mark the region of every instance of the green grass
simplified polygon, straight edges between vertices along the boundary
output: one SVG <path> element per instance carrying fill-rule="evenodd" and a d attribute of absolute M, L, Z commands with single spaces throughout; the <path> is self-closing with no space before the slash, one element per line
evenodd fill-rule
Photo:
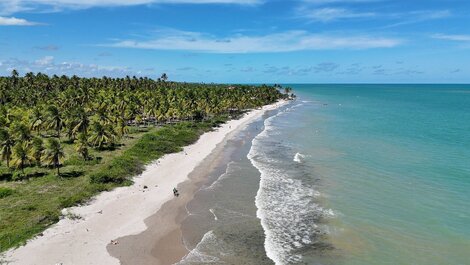
<path fill-rule="evenodd" d="M 61 177 L 55 176 L 55 170 L 43 167 L 30 167 L 25 169 L 25 175 L 14 180 L 18 174 L 12 173 L 4 166 L 0 167 L 0 252 L 25 243 L 29 239 L 58 221 L 61 217 L 61 209 L 85 202 L 99 192 L 117 187 L 131 184 L 131 177 L 141 173 L 146 164 L 166 154 L 180 151 L 184 145 L 188 145 L 196 141 L 201 134 L 226 121 L 228 117 L 220 117 L 211 121 L 195 123 L 185 122 L 156 129 L 134 130 L 130 137 L 123 139 L 118 149 L 102 151 L 90 150 L 93 160 L 85 161 L 79 158 L 75 153 L 73 145 L 62 142 L 66 156 L 61 172 Z"/>
<path fill-rule="evenodd" d="M 12 195 L 14 192 L 14 190 L 10 188 L 2 187 L 0 187 L 0 198 L 2 198 Z"/>

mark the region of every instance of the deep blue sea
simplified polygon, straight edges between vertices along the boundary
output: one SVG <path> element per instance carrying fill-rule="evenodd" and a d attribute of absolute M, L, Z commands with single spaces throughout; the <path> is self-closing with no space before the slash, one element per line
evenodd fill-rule
<path fill-rule="evenodd" d="M 197 247 L 199 257 L 212 257 L 211 262 L 233 264 L 273 264 L 376 265 L 470 265 L 470 85 L 291 85 L 298 97 L 294 102 L 267 115 L 238 137 L 240 148 L 217 183 L 201 191 L 192 204 L 197 205 L 197 198 L 207 198 L 201 201 L 208 209 L 196 208 L 206 214 L 211 223 L 202 233 L 204 238 Z M 213 242 L 204 246 L 203 242 Z"/>

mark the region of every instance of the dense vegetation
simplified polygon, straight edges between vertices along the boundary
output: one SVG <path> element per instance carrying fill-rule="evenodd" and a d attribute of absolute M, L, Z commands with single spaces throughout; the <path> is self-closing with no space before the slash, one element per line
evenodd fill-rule
<path fill-rule="evenodd" d="M 11 77 L 0 77 L 0 149 L 2 163 L 0 167 L 0 252 L 22 243 L 59 219 L 61 209 L 84 201 L 100 191 L 131 183 L 128 178 L 141 172 L 145 164 L 167 153 L 178 151 L 181 147 L 197 140 L 199 135 L 247 109 L 259 107 L 285 97 L 290 90 L 285 88 L 286 95 L 280 92 L 281 86 L 238 86 L 168 82 L 165 74 L 156 81 L 146 78 L 127 77 L 123 78 L 82 78 L 28 73 L 22 78 L 13 70 Z"/>

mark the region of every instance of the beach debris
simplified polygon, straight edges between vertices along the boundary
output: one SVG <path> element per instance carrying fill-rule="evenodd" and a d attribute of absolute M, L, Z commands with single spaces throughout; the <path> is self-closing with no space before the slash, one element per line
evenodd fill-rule
<path fill-rule="evenodd" d="M 111 240 L 111 242 L 109 242 L 113 245 L 116 245 L 120 243 L 116 240 Z"/>
<path fill-rule="evenodd" d="M 146 189 L 149 187 L 145 185 L 144 184 L 143 188 Z"/>
<path fill-rule="evenodd" d="M 104 212 L 101 210 L 96 213 L 101 214 Z"/>

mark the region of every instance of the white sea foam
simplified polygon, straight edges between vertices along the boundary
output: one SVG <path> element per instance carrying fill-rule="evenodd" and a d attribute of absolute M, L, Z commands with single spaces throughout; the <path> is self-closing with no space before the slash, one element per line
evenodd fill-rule
<path fill-rule="evenodd" d="M 233 168 L 235 162 L 234 161 L 230 161 L 227 165 L 226 171 L 217 178 L 210 186 L 201 189 L 206 189 L 210 190 L 215 188 L 221 184 L 219 183 L 230 175 L 230 173 L 234 172 L 237 169 Z"/>
<path fill-rule="evenodd" d="M 211 209 L 208 210 L 213 214 L 214 218 L 215 221 L 219 220 L 218 219 L 217 215 L 215 214 L 215 210 L 211 208 Z"/>
<path fill-rule="evenodd" d="M 313 187 L 304 185 L 301 180 L 290 177 L 288 172 L 282 166 L 283 161 L 276 161 L 276 158 L 269 157 L 270 152 L 276 153 L 276 143 L 272 141 L 274 135 L 281 133 L 274 126 L 275 119 L 286 114 L 286 110 L 265 120 L 265 130 L 253 139 L 251 148 L 248 157 L 251 162 L 261 173 L 259 189 L 256 196 L 255 202 L 257 209 L 257 216 L 260 220 L 265 234 L 265 248 L 267 256 L 277 264 L 294 264 L 302 261 L 302 256 L 296 251 L 312 243 L 319 228 L 311 221 L 317 218 L 330 215 L 330 209 L 325 209 L 314 203 L 313 198 L 320 196 L 319 192 L 313 189 Z M 300 163 L 303 155 L 297 152 L 293 161 Z"/>
<path fill-rule="evenodd" d="M 176 263 L 178 265 L 188 264 L 195 263 L 217 263 L 220 259 L 207 253 L 206 249 L 211 248 L 209 247 L 217 243 L 217 239 L 215 235 L 212 230 L 204 234 L 203 238 L 201 240 L 194 249 L 189 252 L 180 262 Z"/>
<path fill-rule="evenodd" d="M 303 162 L 303 158 L 306 156 L 300 153 L 296 153 L 293 160 L 294 162 L 301 163 Z"/>

